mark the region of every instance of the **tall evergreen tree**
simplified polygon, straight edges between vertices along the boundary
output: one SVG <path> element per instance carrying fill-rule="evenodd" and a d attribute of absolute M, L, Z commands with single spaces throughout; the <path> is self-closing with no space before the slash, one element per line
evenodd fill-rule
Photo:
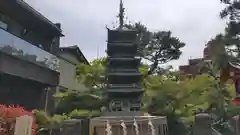
<path fill-rule="evenodd" d="M 162 69 L 159 65 L 164 64 L 170 61 L 179 59 L 180 55 L 181 57 L 182 52 L 180 49 L 184 47 L 186 43 L 182 42 L 178 37 L 172 36 L 172 32 L 170 31 L 161 31 L 151 32 L 151 31 L 147 29 L 147 27 L 140 23 L 136 23 L 133 25 L 126 25 L 126 27 L 137 30 L 140 36 L 140 40 L 139 53 L 140 57 L 141 57 L 151 63 L 147 74 L 148 75 L 162 71 Z"/>

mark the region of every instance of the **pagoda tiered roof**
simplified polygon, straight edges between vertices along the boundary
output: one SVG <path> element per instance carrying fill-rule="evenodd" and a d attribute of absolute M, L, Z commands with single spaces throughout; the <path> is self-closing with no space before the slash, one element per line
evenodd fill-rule
<path fill-rule="evenodd" d="M 238 62 L 228 62 L 229 65 L 235 68 L 240 70 L 240 63 Z"/>
<path fill-rule="evenodd" d="M 128 68 L 130 69 L 122 68 L 117 68 L 115 69 L 109 69 L 106 71 L 111 72 L 138 72 L 138 70 L 136 69 L 132 69 Z"/>
<path fill-rule="evenodd" d="M 110 88 L 114 89 L 119 88 L 140 88 L 142 87 L 138 84 L 110 84 L 106 87 L 109 88 L 110 90 Z"/>
<path fill-rule="evenodd" d="M 108 41 L 106 42 L 111 43 L 135 43 L 137 40 L 137 35 L 136 37 L 137 31 L 135 30 L 128 29 L 126 30 L 122 29 L 112 30 L 108 29 Z"/>
<path fill-rule="evenodd" d="M 141 77 L 143 75 L 139 72 L 110 72 L 106 74 L 109 76 L 137 76 Z"/>
<path fill-rule="evenodd" d="M 140 63 L 141 59 L 142 58 L 132 57 L 107 57 L 107 59 L 111 61 L 111 60 L 118 61 L 136 61 Z"/>
<path fill-rule="evenodd" d="M 115 88 L 117 89 L 107 89 L 107 92 L 112 93 L 132 93 L 139 92 L 137 93 L 141 92 L 141 93 L 145 91 L 141 88 L 123 88 L 125 89 L 119 88 Z"/>

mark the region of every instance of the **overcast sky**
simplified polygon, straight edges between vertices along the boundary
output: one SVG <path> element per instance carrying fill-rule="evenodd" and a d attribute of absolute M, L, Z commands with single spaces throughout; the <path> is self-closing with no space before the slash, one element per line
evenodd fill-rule
<path fill-rule="evenodd" d="M 189 58 L 202 57 L 202 52 L 206 42 L 215 35 L 223 31 L 226 23 L 219 18 L 219 12 L 225 6 L 219 3 L 220 0 L 123 0 L 129 22 L 139 21 L 146 25 L 151 30 L 171 30 L 174 36 L 179 37 L 182 41 L 186 43 L 186 46 L 183 50 L 183 54 L 179 60 L 169 63 L 175 66 L 186 64 Z M 106 40 L 107 35 L 105 25 L 111 26 L 116 19 L 116 16 L 118 12 L 119 0 L 26 0 L 28 3 L 52 21 L 61 23 L 63 32 L 65 36 L 61 42 L 61 46 L 78 45 L 89 61 L 96 58 L 98 53 L 100 56 L 105 56 Z"/>

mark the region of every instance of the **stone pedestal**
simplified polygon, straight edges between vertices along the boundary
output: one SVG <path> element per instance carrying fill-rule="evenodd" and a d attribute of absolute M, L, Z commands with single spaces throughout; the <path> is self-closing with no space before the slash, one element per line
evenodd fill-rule
<path fill-rule="evenodd" d="M 106 129 L 107 127 L 107 122 L 109 122 L 109 124 L 111 127 L 112 135 L 124 135 L 123 126 L 122 128 L 121 124 L 123 121 L 126 126 L 127 130 L 127 135 L 167 135 L 167 121 L 166 117 L 156 116 L 101 116 L 103 117 L 98 117 L 90 120 L 90 135 L 107 135 Z M 134 125 L 134 118 L 136 122 L 138 126 L 138 128 L 139 134 L 136 134 L 136 129 Z M 152 133 L 152 128 L 149 124 L 149 119 L 152 123 L 155 131 L 156 132 Z"/>
<path fill-rule="evenodd" d="M 195 117 L 195 122 L 193 130 L 193 135 L 222 135 L 219 132 L 211 127 L 212 121 L 213 123 L 212 119 L 211 115 L 210 115 L 207 113 L 199 113 L 201 114 L 197 114 Z"/>
<path fill-rule="evenodd" d="M 205 113 L 200 113 L 202 114 L 197 114 L 195 117 L 194 131 L 194 135 L 212 135 L 212 131 L 211 126 L 212 122 L 212 118 L 209 114 Z"/>

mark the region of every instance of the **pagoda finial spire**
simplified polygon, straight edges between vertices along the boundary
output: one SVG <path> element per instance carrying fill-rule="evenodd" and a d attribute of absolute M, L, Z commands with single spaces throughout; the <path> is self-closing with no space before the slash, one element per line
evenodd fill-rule
<path fill-rule="evenodd" d="M 119 21 L 120 25 L 119 28 L 122 28 L 124 24 L 124 12 L 125 8 L 123 6 L 123 2 L 124 1 L 120 0 L 120 4 L 119 13 L 118 18 L 119 16 Z"/>

